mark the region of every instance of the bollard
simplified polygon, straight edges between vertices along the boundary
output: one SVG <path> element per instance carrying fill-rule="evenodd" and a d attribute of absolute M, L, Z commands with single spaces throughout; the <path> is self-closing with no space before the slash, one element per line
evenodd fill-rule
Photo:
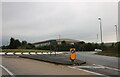
<path fill-rule="evenodd" d="M 22 55 L 24 55 L 22 51 L 21 54 Z"/>
<path fill-rule="evenodd" d="M 6 56 L 8 52 L 5 52 L 5 54 Z"/>
<path fill-rule="evenodd" d="M 13 55 L 17 55 L 15 53 L 17 52 L 13 52 Z"/>
<path fill-rule="evenodd" d="M 29 52 L 29 55 L 31 55 L 31 52 Z"/>
<path fill-rule="evenodd" d="M 42 54 L 43 56 L 43 52 L 41 52 Z"/>
<path fill-rule="evenodd" d="M 70 57 L 71 63 L 72 61 L 73 63 L 76 58 L 76 53 L 75 48 L 70 48 Z"/>
<path fill-rule="evenodd" d="M 36 51 L 35 53 L 37 55 L 38 55 Z"/>

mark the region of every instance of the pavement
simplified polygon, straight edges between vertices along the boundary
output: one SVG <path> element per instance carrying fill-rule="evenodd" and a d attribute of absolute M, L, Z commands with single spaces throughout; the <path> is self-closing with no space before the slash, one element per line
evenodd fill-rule
<path fill-rule="evenodd" d="M 74 62 L 72 62 L 69 58 L 69 56 L 62 54 L 55 54 L 57 55 L 53 54 L 49 55 L 51 54 L 46 54 L 42 55 L 21 55 L 20 57 L 24 58 L 28 58 L 42 61 L 53 63 L 57 64 L 70 65 L 81 65 L 87 63 L 83 61 L 78 59 L 74 60 Z"/>

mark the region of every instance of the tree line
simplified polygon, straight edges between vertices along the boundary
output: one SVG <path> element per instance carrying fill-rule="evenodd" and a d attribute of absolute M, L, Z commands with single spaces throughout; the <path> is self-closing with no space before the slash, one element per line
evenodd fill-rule
<path fill-rule="evenodd" d="M 27 43 L 27 41 L 23 41 L 21 42 L 17 39 L 15 39 L 11 37 L 10 40 L 10 41 L 9 45 L 6 46 L 4 45 L 3 44 L 2 49 L 31 49 L 35 48 L 34 45 L 30 44 L 32 43 Z"/>
<path fill-rule="evenodd" d="M 60 51 L 69 51 L 70 48 L 74 48 L 78 51 L 94 51 L 96 49 L 100 49 L 104 51 L 110 51 L 108 50 L 116 51 L 120 51 L 119 47 L 120 49 L 120 42 L 114 43 L 113 43 L 109 46 L 108 47 L 105 43 L 99 44 L 101 43 L 86 43 L 83 41 L 78 42 L 74 44 L 69 44 L 65 42 L 67 41 L 62 41 L 61 44 L 57 44 L 57 41 L 54 41 L 53 43 L 53 41 L 49 44 L 51 45 L 41 46 L 36 47 L 36 49 L 47 50 Z"/>
<path fill-rule="evenodd" d="M 86 43 L 83 41 L 78 42 L 74 44 L 70 44 L 65 41 L 62 41 L 61 44 L 58 44 L 56 40 L 55 42 L 55 40 L 50 42 L 50 45 L 40 46 L 36 47 L 32 44 L 31 43 L 27 43 L 27 41 L 22 41 L 21 43 L 18 39 L 10 38 L 10 42 L 9 45 L 5 46 L 2 46 L 2 49 L 33 49 L 46 50 L 61 51 L 69 51 L 70 48 L 76 48 L 77 51 L 94 51 L 96 49 L 102 49 L 104 51 L 105 50 L 120 51 L 120 42 L 114 43 L 113 43 L 109 46 L 108 46 L 104 43 L 101 44 L 97 43 Z"/>

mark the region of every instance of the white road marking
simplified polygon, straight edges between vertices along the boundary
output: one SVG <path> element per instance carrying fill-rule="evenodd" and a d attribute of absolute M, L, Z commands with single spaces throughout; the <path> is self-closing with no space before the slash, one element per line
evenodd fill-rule
<path fill-rule="evenodd" d="M 75 66 L 73 67 L 84 68 L 98 68 L 109 69 L 117 71 L 120 71 L 119 69 L 108 67 L 101 65 L 93 64 L 93 67 L 92 65 L 90 66 Z"/>
<path fill-rule="evenodd" d="M 103 68 L 104 69 L 106 67 L 96 66 L 76 66 L 74 67 L 83 68 Z"/>
<path fill-rule="evenodd" d="M 0 67 L 4 69 L 7 73 L 13 77 L 15 77 L 13 73 L 8 70 L 7 68 L 2 65 L 0 65 Z"/>
<path fill-rule="evenodd" d="M 116 71 L 120 71 L 119 69 L 109 67 L 101 65 L 93 64 L 94 65 L 101 67 L 103 67 L 107 69 L 115 70 Z"/>
<path fill-rule="evenodd" d="M 70 68 L 71 68 L 82 71 L 90 73 L 97 75 L 105 76 L 105 77 L 109 77 L 111 76 L 107 76 L 106 75 L 94 72 L 83 69 L 77 68 L 73 66 L 74 67 L 70 66 L 67 66 Z"/>

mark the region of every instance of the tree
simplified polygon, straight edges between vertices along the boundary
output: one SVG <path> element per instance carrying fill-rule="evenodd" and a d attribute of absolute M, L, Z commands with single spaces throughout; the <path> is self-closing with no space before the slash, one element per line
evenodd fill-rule
<path fill-rule="evenodd" d="M 85 50 L 85 45 L 86 45 L 84 41 L 81 41 L 76 43 L 78 45 L 76 45 L 78 50 L 81 51 Z"/>
<path fill-rule="evenodd" d="M 117 42 L 115 45 L 115 51 L 119 52 L 120 55 L 120 42 Z"/>
<path fill-rule="evenodd" d="M 21 47 L 21 43 L 17 38 L 15 41 L 15 39 L 11 37 L 9 47 L 11 49 L 17 49 L 20 45 Z"/>
<path fill-rule="evenodd" d="M 83 41 L 81 41 L 77 43 L 81 44 L 85 44 L 85 42 Z"/>
<path fill-rule="evenodd" d="M 33 44 L 29 43 L 28 42 L 26 49 L 34 49 L 35 47 Z"/>
<path fill-rule="evenodd" d="M 62 45 L 66 45 L 66 41 L 62 41 L 61 43 Z"/>
<path fill-rule="evenodd" d="M 17 48 L 21 46 L 21 43 L 17 38 L 14 42 L 15 48 Z"/>
<path fill-rule="evenodd" d="M 22 41 L 21 46 L 18 48 L 22 49 L 26 49 L 27 47 L 27 41 Z"/>
<path fill-rule="evenodd" d="M 100 49 L 99 44 L 95 43 L 94 45 L 94 49 Z"/>
<path fill-rule="evenodd" d="M 66 44 L 67 46 L 66 41 L 62 41 L 60 46 L 59 47 L 60 50 L 65 51 L 67 50 L 66 46 Z"/>
<path fill-rule="evenodd" d="M 57 41 L 55 40 L 53 41 L 51 41 L 50 44 L 50 50 L 56 50 L 57 46 Z"/>
<path fill-rule="evenodd" d="M 15 41 L 14 38 L 11 37 L 9 47 L 10 49 L 14 49 L 15 48 L 14 41 Z"/>
<path fill-rule="evenodd" d="M 106 47 L 104 43 L 103 44 L 102 42 L 100 47 L 103 51 L 106 50 L 107 47 Z"/>
<path fill-rule="evenodd" d="M 5 49 L 9 49 L 9 46 L 6 46 L 4 45 L 0 48 Z"/>

